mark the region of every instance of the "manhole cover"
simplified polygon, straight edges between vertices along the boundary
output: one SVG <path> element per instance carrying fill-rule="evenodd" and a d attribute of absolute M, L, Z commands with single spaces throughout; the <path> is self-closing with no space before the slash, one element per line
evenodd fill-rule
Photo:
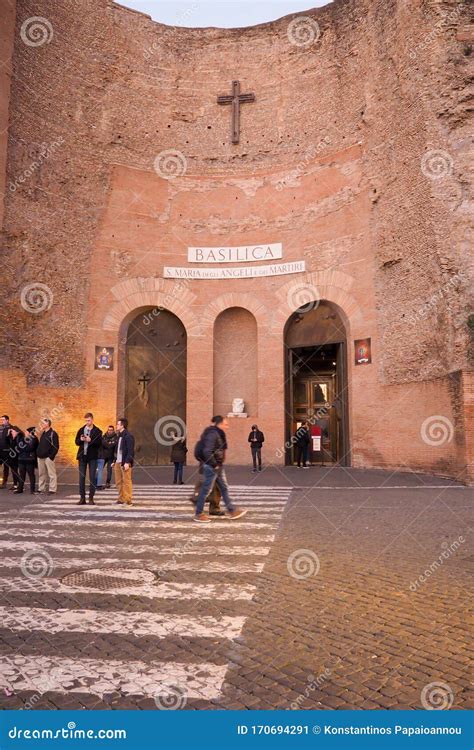
<path fill-rule="evenodd" d="M 154 583 L 156 579 L 155 575 L 151 571 L 135 569 L 109 569 L 91 569 L 68 574 L 61 579 L 62 583 L 69 586 L 105 590 L 135 587 L 140 587 Z"/>

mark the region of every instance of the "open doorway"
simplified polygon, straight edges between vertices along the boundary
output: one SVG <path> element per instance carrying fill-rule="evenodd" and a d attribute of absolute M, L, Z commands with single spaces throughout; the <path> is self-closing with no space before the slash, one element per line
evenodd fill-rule
<path fill-rule="evenodd" d="M 292 315 L 287 324 L 285 331 L 286 377 L 286 463 L 292 465 L 295 461 L 295 449 L 292 443 L 292 437 L 303 421 L 307 421 L 311 435 L 309 462 L 314 465 L 350 465 L 349 442 L 346 334 L 344 325 L 338 313 L 329 303 L 321 302 L 311 309 L 303 308 Z"/>

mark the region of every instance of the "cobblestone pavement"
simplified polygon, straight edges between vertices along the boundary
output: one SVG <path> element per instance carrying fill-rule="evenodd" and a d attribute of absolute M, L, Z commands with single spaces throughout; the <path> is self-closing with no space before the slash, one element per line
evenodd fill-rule
<path fill-rule="evenodd" d="M 473 490 L 443 480 L 415 475 L 393 475 L 382 472 L 335 472 L 287 470 L 255 476 L 233 469 L 234 495 L 250 512 L 239 522 L 216 518 L 208 527 L 191 523 L 190 486 L 169 486 L 150 479 L 136 486 L 136 506 L 130 511 L 115 505 L 115 491 L 99 492 L 97 507 L 77 507 L 75 486 L 64 486 L 56 497 L 13 496 L 7 489 L 0 492 L 0 708 L 214 708 L 218 709 L 321 708 L 467 708 L 469 683 L 468 622 L 469 505 Z M 84 578 L 70 574 L 91 569 L 97 571 Z"/>

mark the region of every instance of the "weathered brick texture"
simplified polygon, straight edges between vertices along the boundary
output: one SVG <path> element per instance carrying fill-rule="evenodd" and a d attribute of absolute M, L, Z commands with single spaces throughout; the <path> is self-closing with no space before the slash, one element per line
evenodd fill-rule
<path fill-rule="evenodd" d="M 169 28 L 106 0 L 18 0 L 10 103 L 0 313 L 2 332 L 3 401 L 22 423 L 33 420 L 39 409 L 63 403 L 65 445 L 86 408 L 94 407 L 105 425 L 123 405 L 123 342 L 127 322 L 142 308 L 163 305 L 180 317 L 188 333 L 188 422 L 191 442 L 211 415 L 215 398 L 213 336 L 215 318 L 228 307 L 242 307 L 256 317 L 258 420 L 267 435 L 266 456 L 273 461 L 284 441 L 283 333 L 299 283 L 315 287 L 321 298 L 335 304 L 347 326 L 352 461 L 357 466 L 404 467 L 472 478 L 472 363 L 468 359 L 468 310 L 473 264 L 471 119 L 472 107 L 468 84 L 472 69 L 469 5 L 452 0 L 345 0 L 302 14 L 318 32 L 309 46 L 294 44 L 288 18 L 244 30 Z M 241 245 L 282 241 L 285 261 L 305 259 L 308 273 L 292 277 L 190 282 L 184 289 L 161 277 L 164 265 L 186 265 L 187 246 Z M 229 136 L 230 108 L 217 106 L 216 95 L 229 92 L 232 78 L 240 79 L 243 92 L 254 91 L 257 102 L 243 105 L 241 143 L 233 146 Z M 42 283 L 51 290 L 51 304 L 39 314 L 26 311 L 19 302 L 24 285 Z M 26 44 L 20 34 L 24 24 L 32 15 L 46 18 L 54 35 L 40 47 Z M 165 180 L 154 168 L 156 156 L 167 149 L 181 152 L 185 175 Z M 452 425 L 442 445 L 429 444 L 421 438 L 423 423 L 438 415 Z M 93 371 L 95 344 L 114 346 L 119 356 L 114 373 Z M 353 339 L 372 337 L 373 365 L 353 368 Z M 248 448 L 239 432 L 248 426 L 231 425 L 229 461 L 248 460 Z M 9 98 L 7 74 L 0 78 L 0 119 Z M 9 23 L 0 40 L 8 58 Z M 4 165 L 0 140 L 0 175 Z"/>

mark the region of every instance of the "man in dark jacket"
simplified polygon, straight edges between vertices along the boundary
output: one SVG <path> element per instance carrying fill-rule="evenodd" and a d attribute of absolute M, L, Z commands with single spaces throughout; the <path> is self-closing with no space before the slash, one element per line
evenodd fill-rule
<path fill-rule="evenodd" d="M 3 479 L 0 488 L 6 488 L 7 485 L 10 467 L 10 458 L 9 454 L 11 445 L 11 440 L 10 431 L 11 427 L 8 415 L 2 415 L 0 418 L 0 463 L 3 464 Z"/>
<path fill-rule="evenodd" d="M 225 430 L 228 425 L 227 420 L 219 415 L 212 418 L 211 425 L 204 430 L 199 441 L 198 458 L 202 463 L 204 480 L 197 501 L 194 520 L 203 523 L 209 523 L 211 518 L 203 511 L 206 498 L 217 483 L 228 512 L 229 517 L 234 520 L 243 516 L 247 511 L 235 507 L 232 503 L 229 493 L 224 467 L 225 451 L 227 447 Z"/>
<path fill-rule="evenodd" d="M 114 459 L 115 448 L 118 441 L 118 436 L 113 425 L 109 425 L 107 432 L 103 434 L 102 441 L 102 446 L 99 455 L 99 459 L 102 458 L 104 462 L 103 466 L 103 470 L 106 470 L 106 488 L 110 488 L 112 475 L 112 466 Z M 98 470 L 98 486 L 100 487 L 103 483 L 103 476 L 100 476 L 100 472 Z"/>
<path fill-rule="evenodd" d="M 16 427 L 12 427 L 12 434 L 18 455 L 18 471 L 19 477 L 18 486 L 13 494 L 23 494 L 25 480 L 27 473 L 30 484 L 30 493 L 35 494 L 35 470 L 37 462 L 36 452 L 39 442 L 35 435 L 35 428 L 30 426 L 27 430 L 25 435 Z"/>
<path fill-rule="evenodd" d="M 89 412 L 84 415 L 86 422 L 77 432 L 75 442 L 78 447 L 77 457 L 79 470 L 79 483 L 80 499 L 78 504 L 82 505 L 86 504 L 86 472 L 89 471 L 89 504 L 95 504 L 94 497 L 96 488 L 97 468 L 98 455 L 102 442 L 102 431 L 93 423 L 93 414 Z"/>
<path fill-rule="evenodd" d="M 294 438 L 296 445 L 296 455 L 298 468 L 301 468 L 301 462 L 303 470 L 308 468 L 307 463 L 309 452 L 310 440 L 311 442 L 310 432 L 306 421 L 303 421 L 295 434 Z"/>
<path fill-rule="evenodd" d="M 52 427 L 50 418 L 43 418 L 40 423 L 40 427 L 41 433 L 38 446 L 36 451 L 38 464 L 39 478 L 39 493 L 45 493 L 49 481 L 49 494 L 55 494 L 57 490 L 57 475 L 55 461 L 56 456 L 59 450 L 59 438 L 57 433 Z"/>
<path fill-rule="evenodd" d="M 173 444 L 171 448 L 170 459 L 174 466 L 174 475 L 173 484 L 184 484 L 183 479 L 183 470 L 186 459 L 186 454 L 188 450 L 186 445 L 186 441 L 185 437 L 180 437 L 176 436 Z"/>
<path fill-rule="evenodd" d="M 9 432 L 10 440 L 9 461 L 9 465 L 12 471 L 13 487 L 11 488 L 15 494 L 18 494 L 18 488 L 20 484 L 20 480 L 18 468 L 19 460 L 19 456 L 24 446 L 24 433 L 16 426 L 10 426 Z"/>
<path fill-rule="evenodd" d="M 115 481 L 119 496 L 117 502 L 125 508 L 132 507 L 133 488 L 132 487 L 132 469 L 134 461 L 134 447 L 135 443 L 133 435 L 128 430 L 128 420 L 125 418 L 120 418 L 117 422 L 116 433 L 117 431 L 118 439 L 114 454 Z"/>
<path fill-rule="evenodd" d="M 257 472 L 257 458 L 258 460 L 258 471 L 262 471 L 262 463 L 261 452 L 262 446 L 264 442 L 264 435 L 262 431 L 260 431 L 257 425 L 253 425 L 250 433 L 248 438 L 248 442 L 250 443 L 252 459 L 253 461 L 253 472 Z"/>

